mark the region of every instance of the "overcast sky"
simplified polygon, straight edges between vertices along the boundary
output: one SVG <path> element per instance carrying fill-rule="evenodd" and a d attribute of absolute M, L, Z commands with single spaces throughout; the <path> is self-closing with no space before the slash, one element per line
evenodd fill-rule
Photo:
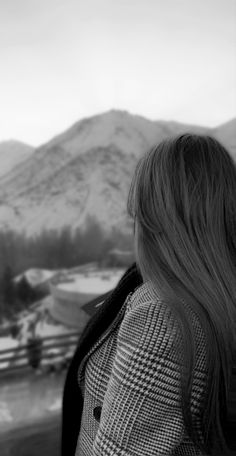
<path fill-rule="evenodd" d="M 68 127 L 79 119 L 114 108 L 125 110 L 153 119 L 168 119 L 211 126 L 215 126 L 236 117 L 236 0 L 0 0 L 0 141 L 12 138 L 23 141 L 35 146 L 45 142 Z"/>

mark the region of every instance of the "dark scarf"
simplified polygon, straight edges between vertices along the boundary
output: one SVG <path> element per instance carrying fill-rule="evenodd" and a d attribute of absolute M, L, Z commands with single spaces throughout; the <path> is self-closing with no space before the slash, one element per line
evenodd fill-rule
<path fill-rule="evenodd" d="M 77 372 L 80 364 L 86 354 L 97 340 L 108 327 L 116 316 L 129 293 L 134 291 L 138 286 L 142 284 L 142 278 L 137 268 L 135 262 L 125 273 L 112 293 L 110 294 L 96 313 L 88 323 L 80 338 L 74 355 L 71 362 L 68 370 L 64 387 L 62 406 L 62 423 L 61 446 L 61 456 L 74 456 L 79 432 L 83 405 L 82 395 L 77 382 Z"/>

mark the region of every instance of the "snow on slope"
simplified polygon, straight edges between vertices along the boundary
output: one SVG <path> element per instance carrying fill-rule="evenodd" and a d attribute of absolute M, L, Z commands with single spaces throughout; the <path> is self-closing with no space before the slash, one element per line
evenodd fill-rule
<path fill-rule="evenodd" d="M 34 150 L 31 146 L 25 144 L 17 141 L 9 140 L 11 141 L 5 141 L 0 143 L 0 177 L 1 177 L 7 174 L 16 166 L 28 159 L 32 154 Z"/>
<path fill-rule="evenodd" d="M 28 160 L 16 167 L 6 176 L 0 180 L 0 228 L 9 228 L 24 232 L 29 236 L 40 234 L 42 230 L 49 229 L 61 230 L 66 225 L 74 229 L 86 226 L 86 221 L 89 216 L 95 217 L 105 231 L 110 231 L 114 226 L 122 231 L 127 231 L 129 227 L 127 218 L 126 201 L 131 180 L 138 158 L 153 145 L 170 136 L 185 132 L 208 133 L 226 141 L 230 131 L 232 145 L 236 138 L 236 132 L 226 125 L 211 130 L 206 128 L 180 124 L 175 122 L 153 121 L 121 111 L 111 111 L 78 122 L 66 131 L 38 149 Z"/>
<path fill-rule="evenodd" d="M 236 119 L 232 119 L 232 120 L 220 126 L 213 131 L 214 136 L 231 152 L 234 158 L 236 159 Z"/>
<path fill-rule="evenodd" d="M 56 303 L 52 295 L 49 295 L 41 301 L 33 305 L 29 310 L 25 310 L 18 314 L 17 320 L 20 330 L 16 338 L 9 336 L 0 337 L 0 369 L 4 369 L 13 363 L 19 365 L 26 361 L 23 359 L 18 361 L 14 359 L 14 354 L 11 360 L 3 361 L 12 354 L 1 353 L 4 349 L 13 349 L 17 347 L 25 346 L 29 338 L 36 337 L 43 338 L 49 336 L 55 336 L 64 334 L 71 335 L 73 343 L 75 341 L 74 334 L 78 331 L 79 335 L 79 328 L 66 325 L 66 321 L 57 320 L 55 317 L 56 313 L 55 308 Z M 87 265 L 87 270 L 84 266 L 84 271 L 82 274 L 80 266 L 77 273 L 76 268 L 69 270 L 62 270 L 60 275 L 61 279 L 57 278 L 58 283 L 58 287 L 69 293 L 77 291 L 76 293 L 100 295 L 114 288 L 123 274 L 124 269 L 109 269 L 99 270 L 92 266 Z M 63 347 L 49 348 L 50 352 L 53 357 L 53 362 L 46 359 L 42 361 L 42 366 L 58 362 L 62 362 L 63 359 L 71 357 L 74 351 L 74 346 L 69 347 L 61 345 Z M 74 311 L 70 306 L 68 300 L 68 305 L 64 305 L 64 311 L 70 318 L 70 312 Z M 50 271 L 42 269 L 40 276 L 48 276 Z M 78 302 L 78 312 L 81 312 L 81 303 Z M 45 346 L 51 343 L 50 341 L 44 341 Z"/>

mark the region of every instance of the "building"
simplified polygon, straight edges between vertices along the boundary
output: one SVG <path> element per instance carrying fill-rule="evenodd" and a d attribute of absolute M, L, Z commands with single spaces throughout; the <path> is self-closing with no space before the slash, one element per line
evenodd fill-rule
<path fill-rule="evenodd" d="M 95 306 L 101 304 L 101 300 L 96 298 L 101 297 L 101 299 L 105 298 L 108 292 L 114 289 L 119 280 L 124 273 L 124 269 L 103 269 L 91 268 L 90 270 L 77 272 L 75 271 L 69 271 L 65 274 L 56 276 L 50 283 L 50 290 L 52 298 L 51 315 L 52 313 L 53 318 L 64 325 L 76 328 L 79 332 L 83 330 L 88 321 L 95 310 Z"/>

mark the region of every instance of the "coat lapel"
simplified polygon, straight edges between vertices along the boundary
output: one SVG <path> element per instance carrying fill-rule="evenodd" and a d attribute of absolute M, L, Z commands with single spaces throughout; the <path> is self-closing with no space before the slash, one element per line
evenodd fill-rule
<path fill-rule="evenodd" d="M 86 363 L 89 358 L 94 352 L 96 350 L 97 350 L 104 341 L 110 334 L 121 322 L 125 313 L 126 309 L 126 304 L 132 294 L 133 293 L 129 293 L 119 311 L 114 319 L 113 319 L 111 324 L 106 329 L 97 340 L 84 357 L 80 363 L 77 376 L 78 380 L 79 387 L 81 382 L 84 377 L 85 367 L 86 367 Z"/>
<path fill-rule="evenodd" d="M 142 284 L 142 278 L 137 268 L 135 262 L 126 272 L 115 289 L 98 309 L 96 313 L 90 320 L 80 338 L 77 347 L 68 370 L 64 386 L 62 405 L 62 422 L 61 445 L 61 456 L 74 456 L 80 425 L 83 404 L 83 400 L 81 390 L 78 385 L 77 373 L 81 363 L 88 352 L 96 342 L 112 323 L 116 317 L 125 301 L 128 294 L 133 292 L 138 286 Z"/>
<path fill-rule="evenodd" d="M 78 356 L 77 361 L 81 362 L 83 358 L 90 349 L 91 347 L 112 323 L 125 301 L 129 293 L 134 291 L 142 282 L 142 278 L 135 264 L 132 265 L 121 279 L 114 291 L 110 294 L 89 322 L 79 340 L 75 355 Z"/>

